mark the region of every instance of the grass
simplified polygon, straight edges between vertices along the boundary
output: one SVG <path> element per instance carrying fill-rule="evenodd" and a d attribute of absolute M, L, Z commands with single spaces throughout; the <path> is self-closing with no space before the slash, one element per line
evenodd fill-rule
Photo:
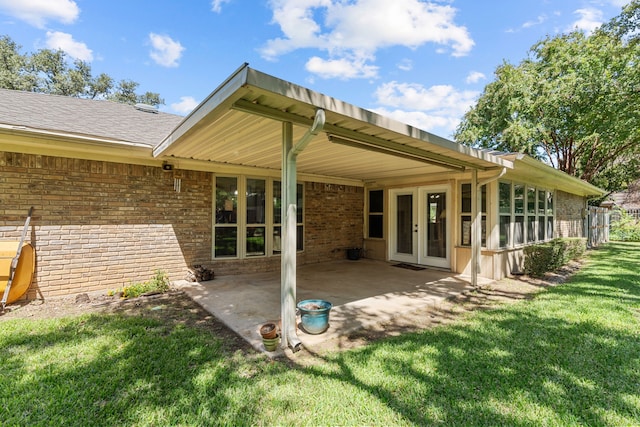
<path fill-rule="evenodd" d="M 13 320 L 0 323 L 0 422 L 4 425 L 192 425 L 499 425 L 520 426 L 543 425 L 640 425 L 640 243 L 613 243 L 590 253 L 588 264 L 565 285 L 549 289 L 532 300 L 475 313 L 454 324 L 378 342 L 359 349 L 332 354 L 312 366 L 293 366 L 238 352 L 230 352 L 211 332 L 139 317 L 96 315 L 45 321 Z"/>

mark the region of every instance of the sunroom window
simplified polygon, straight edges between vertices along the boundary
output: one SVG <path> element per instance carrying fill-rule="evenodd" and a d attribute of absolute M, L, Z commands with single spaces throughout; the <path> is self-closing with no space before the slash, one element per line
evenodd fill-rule
<path fill-rule="evenodd" d="M 499 208 L 500 248 L 519 246 L 525 243 L 548 240 L 553 238 L 554 207 L 553 206 L 553 192 L 543 189 L 539 189 L 519 183 L 499 182 Z"/>
<path fill-rule="evenodd" d="M 460 220 L 461 228 L 460 232 L 461 246 L 471 246 L 471 225 L 472 221 L 471 212 L 471 207 L 472 189 L 470 183 L 462 183 L 460 192 L 461 196 L 460 207 L 461 205 Z M 481 245 L 486 247 L 486 185 L 481 186 L 481 204 L 480 208 L 482 216 L 481 217 Z"/>

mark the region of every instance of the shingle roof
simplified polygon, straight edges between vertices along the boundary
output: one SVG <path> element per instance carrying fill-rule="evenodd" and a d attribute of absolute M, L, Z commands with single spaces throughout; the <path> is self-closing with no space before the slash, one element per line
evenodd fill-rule
<path fill-rule="evenodd" d="M 162 112 L 152 113 L 139 110 L 130 105 L 101 100 L 93 100 L 29 92 L 0 89 L 0 124 L 47 131 L 61 132 L 150 145 L 155 147 L 182 121 L 183 117 Z"/>

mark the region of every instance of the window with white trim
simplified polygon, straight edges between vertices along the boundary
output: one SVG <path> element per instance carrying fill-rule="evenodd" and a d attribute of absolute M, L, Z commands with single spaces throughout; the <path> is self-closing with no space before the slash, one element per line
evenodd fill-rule
<path fill-rule="evenodd" d="M 524 244 L 545 241 L 553 238 L 554 211 L 553 198 L 553 191 L 537 188 L 514 182 L 500 181 L 499 185 L 499 227 L 500 233 L 499 244 L 500 248 L 520 246 Z"/>
<path fill-rule="evenodd" d="M 367 236 L 370 238 L 383 238 L 384 205 L 384 191 L 379 189 L 374 190 L 369 190 L 368 195 L 368 231 Z"/>
<path fill-rule="evenodd" d="M 460 187 L 460 193 L 461 197 L 460 202 L 460 246 L 471 246 L 471 228 L 472 218 L 471 214 L 472 192 L 471 183 L 462 183 Z M 486 199 L 487 189 L 485 184 L 481 188 L 481 204 L 480 208 L 482 216 L 481 217 L 481 246 L 486 247 Z"/>
<path fill-rule="evenodd" d="M 281 248 L 281 213 L 282 195 L 280 182 L 269 178 L 238 176 L 215 176 L 215 204 L 213 250 L 213 257 L 217 259 L 224 258 L 242 258 L 261 257 L 280 254 Z M 304 227 L 303 184 L 297 184 L 297 250 L 302 251 L 304 238 Z"/>

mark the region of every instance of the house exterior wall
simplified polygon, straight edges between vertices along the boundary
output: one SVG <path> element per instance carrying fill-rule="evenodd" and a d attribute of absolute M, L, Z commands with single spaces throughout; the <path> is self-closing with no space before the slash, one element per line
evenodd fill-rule
<path fill-rule="evenodd" d="M 3 152 L 0 156 L 1 175 L 0 216 L 0 239 L 19 239 L 29 207 L 34 206 L 30 238 L 36 249 L 36 272 L 27 298 L 44 297 L 119 288 L 131 281 L 148 280 L 157 268 L 166 271 L 172 279 L 184 277 L 187 266 L 210 260 L 212 180 L 209 173 L 182 171 L 182 192 L 176 193 L 173 188 L 173 175 L 156 167 Z"/>
<path fill-rule="evenodd" d="M 555 219 L 555 237 L 585 237 L 584 230 L 585 232 L 584 222 L 586 201 L 583 197 L 576 195 L 560 191 L 556 191 L 556 197 L 557 201 Z"/>
<path fill-rule="evenodd" d="M 48 297 L 121 288 L 132 281 L 148 280 L 158 268 L 165 271 L 172 280 L 184 279 L 189 267 L 198 264 L 212 267 L 217 275 L 276 270 L 280 268 L 280 256 L 232 260 L 212 260 L 212 220 L 213 186 L 212 172 L 182 170 L 164 173 L 159 167 L 18 153 L 0 152 L 0 240 L 19 240 L 29 207 L 34 206 L 29 237 L 36 250 L 36 273 L 26 298 Z M 318 183 L 305 183 L 305 250 L 298 254 L 299 263 L 316 262 L 345 258 L 345 248 L 362 245 L 364 190 L 360 187 Z M 180 192 L 174 191 L 174 173 L 181 178 Z"/>

